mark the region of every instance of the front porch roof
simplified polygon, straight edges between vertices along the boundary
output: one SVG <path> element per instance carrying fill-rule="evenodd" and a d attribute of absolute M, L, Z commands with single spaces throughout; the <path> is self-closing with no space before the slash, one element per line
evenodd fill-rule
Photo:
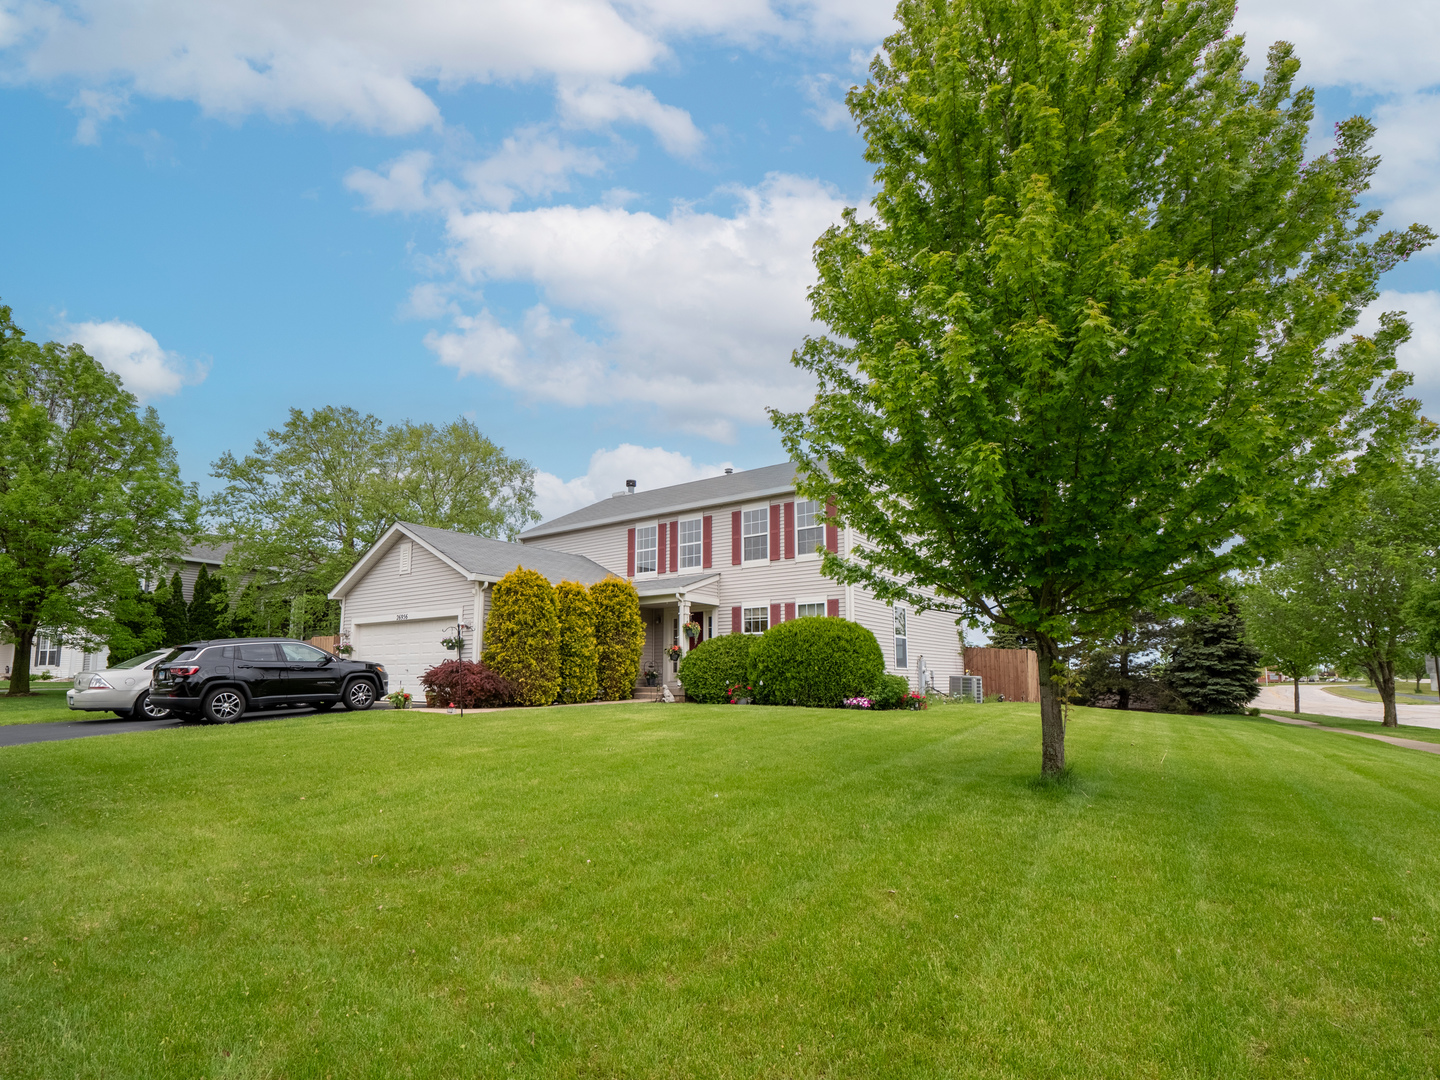
<path fill-rule="evenodd" d="M 652 579 L 646 579 L 632 582 L 641 600 L 673 599 L 677 593 L 695 602 L 706 604 L 718 604 L 718 582 L 721 574 L 714 571 L 698 575 L 680 576 L 665 575 Z"/>

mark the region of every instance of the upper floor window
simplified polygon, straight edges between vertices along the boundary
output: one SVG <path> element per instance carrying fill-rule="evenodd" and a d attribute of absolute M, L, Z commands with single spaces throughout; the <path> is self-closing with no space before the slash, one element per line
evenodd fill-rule
<path fill-rule="evenodd" d="M 764 606 L 758 607 L 747 607 L 743 609 L 742 615 L 743 634 L 762 634 L 769 628 L 769 608 Z"/>
<path fill-rule="evenodd" d="M 679 524 L 679 568 L 700 568 L 703 564 L 703 528 L 702 519 L 683 520 Z"/>
<path fill-rule="evenodd" d="M 769 507 L 764 507 L 753 510 L 744 510 L 742 514 L 742 561 L 765 560 L 769 558 L 768 542 L 769 538 Z"/>
<path fill-rule="evenodd" d="M 821 503 L 815 500 L 796 500 L 796 539 L 797 549 L 800 554 L 812 554 L 824 545 L 824 508 Z"/>
<path fill-rule="evenodd" d="M 802 603 L 797 603 L 796 618 L 811 617 L 822 617 L 826 615 L 826 604 L 823 600 L 818 602 Z"/>
<path fill-rule="evenodd" d="M 907 614 L 904 608 L 896 607 L 894 612 L 895 668 L 908 668 L 908 649 Z"/>
<path fill-rule="evenodd" d="M 657 525 L 641 526 L 636 529 L 636 573 L 654 573 L 657 569 Z"/>

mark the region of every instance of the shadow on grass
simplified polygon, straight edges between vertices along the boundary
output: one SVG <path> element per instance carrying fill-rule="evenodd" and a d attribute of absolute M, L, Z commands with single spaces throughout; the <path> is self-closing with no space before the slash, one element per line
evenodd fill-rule
<path fill-rule="evenodd" d="M 1090 798 L 1094 793 L 1085 786 L 1080 776 L 1073 765 L 1068 765 L 1057 774 L 1030 776 L 1024 782 L 1026 787 L 1035 793 L 1059 799 L 1075 796 Z"/>

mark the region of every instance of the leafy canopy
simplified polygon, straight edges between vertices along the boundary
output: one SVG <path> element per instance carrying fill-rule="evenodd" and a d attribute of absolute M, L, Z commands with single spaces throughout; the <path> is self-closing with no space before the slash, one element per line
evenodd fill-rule
<path fill-rule="evenodd" d="M 812 497 L 835 500 L 841 517 L 868 539 L 849 559 L 827 558 L 826 572 L 893 598 L 1010 624 L 1038 635 L 1046 770 L 1063 768 L 1063 733 L 1051 672 L 1057 642 L 1102 633 L 1129 612 L 1279 550 L 1308 533 L 1336 491 L 1354 481 L 1368 451 L 1387 453 L 1416 423 L 1394 355 L 1409 327 L 1392 313 L 1373 337 L 1348 335 L 1384 272 L 1434 238 L 1421 226 L 1375 235 L 1379 215 L 1358 205 L 1379 160 L 1368 152 L 1372 124 L 1356 117 L 1337 125 L 1335 151 L 1306 160 L 1305 144 L 1314 95 L 1293 85 L 1300 64 L 1285 43 L 1272 47 L 1263 83 L 1245 79 L 1243 39 L 1227 36 L 1233 7 L 1193 0 L 958 0 L 952 3 L 905 1 L 866 84 L 848 95 L 879 187 L 870 215 L 853 211 L 816 241 L 813 313 L 831 333 L 809 338 L 793 359 L 817 378 L 817 398 L 805 413 L 774 415 Z"/>

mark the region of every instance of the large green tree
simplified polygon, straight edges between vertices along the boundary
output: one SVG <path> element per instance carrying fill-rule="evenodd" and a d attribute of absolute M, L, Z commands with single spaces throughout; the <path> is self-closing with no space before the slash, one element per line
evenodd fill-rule
<path fill-rule="evenodd" d="M 95 647 L 117 629 L 114 598 L 130 589 L 137 569 L 154 568 L 179 552 L 179 537 L 187 533 L 186 498 L 173 448 L 154 409 L 142 409 L 118 379 L 76 345 L 34 344 L 13 323 L 10 309 L 0 305 L 0 624 L 17 645 L 8 695 L 29 694 L 32 644 L 39 628 L 81 647 Z"/>
<path fill-rule="evenodd" d="M 442 427 L 406 422 L 389 426 L 352 408 L 328 406 L 308 412 L 292 408 L 285 424 L 256 442 L 252 453 L 240 459 L 228 451 L 212 464 L 212 475 L 224 485 L 206 506 L 218 539 L 232 543 L 225 565 L 233 590 L 241 576 L 251 578 L 270 609 L 306 594 L 322 598 L 386 529 L 399 520 L 507 539 L 535 519 L 532 467 L 506 455 L 465 418 Z M 302 621 L 323 625 L 308 615 Z M 309 613 L 311 600 L 300 601 Z"/>
<path fill-rule="evenodd" d="M 1303 538 L 1371 453 L 1388 455 L 1416 421 L 1393 355 L 1409 331 L 1402 317 L 1386 314 L 1373 337 L 1347 333 L 1377 293 L 1377 277 L 1433 238 L 1422 226 L 1375 235 L 1379 215 L 1359 206 L 1378 159 L 1369 152 L 1372 124 L 1359 117 L 1338 124 L 1333 151 L 1306 154 L 1313 93 L 1294 85 L 1299 63 L 1285 43 L 1272 47 L 1262 83 L 1246 80 L 1242 39 L 1228 36 L 1233 7 L 1195 0 L 906 0 L 865 84 L 847 97 L 877 171 L 873 215 L 850 211 L 815 244 L 814 317 L 832 333 L 809 338 L 794 358 L 819 384 L 809 411 L 775 417 L 812 497 L 828 500 L 867 539 L 848 558 L 827 557 L 825 572 L 891 598 L 1011 625 L 1034 636 L 1040 660 L 1043 773 L 1065 767 L 1057 658 L 1066 641 L 1103 637 L 1131 613 Z"/>
<path fill-rule="evenodd" d="M 1250 578 L 1241 593 L 1241 607 L 1249 639 L 1259 648 L 1264 662 L 1292 680 L 1294 711 L 1300 713 L 1300 680 L 1325 661 L 1333 658 L 1338 650 L 1329 605 L 1309 585 L 1308 575 L 1296 564 L 1279 563 L 1263 568 Z"/>

